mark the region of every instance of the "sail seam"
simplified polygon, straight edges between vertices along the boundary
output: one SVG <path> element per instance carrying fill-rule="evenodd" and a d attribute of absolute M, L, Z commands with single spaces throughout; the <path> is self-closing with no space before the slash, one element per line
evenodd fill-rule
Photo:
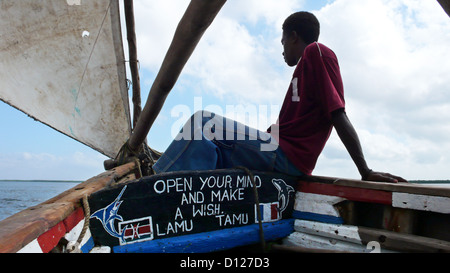
<path fill-rule="evenodd" d="M 99 37 L 104 25 L 108 13 L 110 9 L 111 3 L 114 0 L 110 0 L 108 6 L 106 10 L 101 24 L 98 32 L 94 43 L 90 53 L 84 70 L 81 78 L 78 90 L 78 92 L 81 90 L 81 86 L 83 82 L 86 72 L 95 48 L 97 44 Z M 77 92 L 77 96 L 76 99 L 78 98 L 78 94 Z"/>

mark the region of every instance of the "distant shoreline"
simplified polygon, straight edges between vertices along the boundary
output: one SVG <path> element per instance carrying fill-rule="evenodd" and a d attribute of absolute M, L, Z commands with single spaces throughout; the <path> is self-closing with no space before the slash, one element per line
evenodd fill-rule
<path fill-rule="evenodd" d="M 27 180 L 9 179 L 0 179 L 0 182 L 43 182 L 56 183 L 60 182 L 63 183 L 81 183 L 84 181 L 68 180 Z"/>
<path fill-rule="evenodd" d="M 422 184 L 446 184 L 450 183 L 450 180 L 411 180 L 407 182 L 413 183 Z"/>

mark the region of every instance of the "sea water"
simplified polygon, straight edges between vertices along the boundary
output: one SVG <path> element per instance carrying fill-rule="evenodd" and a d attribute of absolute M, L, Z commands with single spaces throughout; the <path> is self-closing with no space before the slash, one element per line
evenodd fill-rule
<path fill-rule="evenodd" d="M 12 215 L 25 209 L 39 204 L 75 186 L 81 182 L 53 181 L 2 181 L 0 183 L 0 221 Z"/>

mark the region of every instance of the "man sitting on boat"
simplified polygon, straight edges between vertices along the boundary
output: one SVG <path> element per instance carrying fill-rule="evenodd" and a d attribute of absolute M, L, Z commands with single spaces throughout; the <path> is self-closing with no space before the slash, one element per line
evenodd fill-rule
<path fill-rule="evenodd" d="M 391 182 L 407 182 L 403 178 L 386 173 L 372 171 L 366 163 L 357 134 L 347 116 L 345 110 L 344 90 L 337 58 L 333 51 L 324 45 L 317 42 L 320 31 L 320 24 L 316 17 L 308 12 L 297 12 L 288 17 L 283 25 L 282 45 L 285 62 L 292 67 L 296 67 L 276 124 L 272 125 L 267 132 L 262 132 L 234 121 L 206 111 L 197 112 L 187 122 L 181 131 L 165 152 L 152 168 L 157 173 L 182 170 L 204 170 L 230 168 L 241 166 L 254 170 L 279 172 L 296 176 L 311 175 L 318 158 L 334 127 L 358 169 L 363 180 Z"/>

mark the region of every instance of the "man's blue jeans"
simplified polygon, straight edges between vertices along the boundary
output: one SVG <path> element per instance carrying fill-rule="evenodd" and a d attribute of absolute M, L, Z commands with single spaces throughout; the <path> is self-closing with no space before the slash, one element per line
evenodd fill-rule
<path fill-rule="evenodd" d="M 223 117 L 206 111 L 198 111 L 188 120 L 174 140 L 153 167 L 154 171 L 157 173 L 186 170 L 206 170 L 231 168 L 239 166 L 243 166 L 251 170 L 283 173 L 295 176 L 301 176 L 304 174 L 296 168 L 287 158 L 279 146 L 276 140 L 268 133 L 259 131 L 232 120 Z"/>

